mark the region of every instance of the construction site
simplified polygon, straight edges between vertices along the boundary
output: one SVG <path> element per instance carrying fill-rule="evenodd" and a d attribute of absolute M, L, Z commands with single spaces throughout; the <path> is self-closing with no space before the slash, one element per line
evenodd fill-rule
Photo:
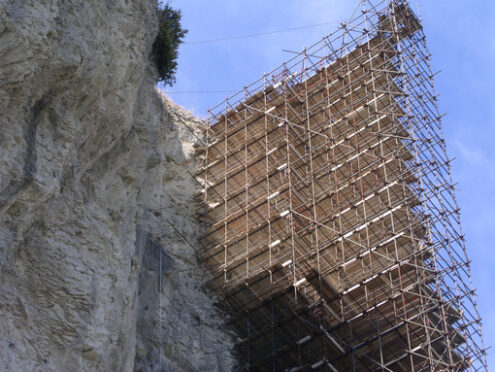
<path fill-rule="evenodd" d="M 335 31 L 210 110 L 201 152 L 201 165 L 196 175 L 203 188 L 198 194 L 198 217 L 203 225 L 200 258 L 210 274 L 207 285 L 221 298 L 221 307 L 230 315 L 226 322 L 237 333 L 241 371 L 487 371 L 486 355 L 467 253 L 446 148 L 428 49 L 421 21 L 405 0 L 360 1 L 354 15 Z"/>

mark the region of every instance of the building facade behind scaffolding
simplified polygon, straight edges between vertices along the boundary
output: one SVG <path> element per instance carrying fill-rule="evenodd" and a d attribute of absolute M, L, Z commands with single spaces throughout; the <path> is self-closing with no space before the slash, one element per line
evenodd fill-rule
<path fill-rule="evenodd" d="M 429 61 L 430 57 L 420 21 L 405 1 L 362 1 L 357 16 L 334 32 L 211 111 L 205 133 L 206 143 L 202 150 L 203 162 L 197 176 L 202 183 L 200 217 L 205 224 L 201 259 L 212 272 L 208 285 L 219 294 L 231 315 L 229 322 L 239 336 L 238 350 L 243 370 L 262 371 L 454 371 L 487 369 L 481 329 L 451 175 Z"/>

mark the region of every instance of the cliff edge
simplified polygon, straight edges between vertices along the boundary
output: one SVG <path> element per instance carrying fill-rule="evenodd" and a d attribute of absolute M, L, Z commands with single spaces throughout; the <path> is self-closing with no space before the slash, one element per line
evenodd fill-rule
<path fill-rule="evenodd" d="M 203 271 L 195 257 L 199 227 L 194 218 L 193 194 L 197 186 L 192 176 L 195 168 L 194 146 L 200 133 L 198 119 L 162 97 L 155 89 L 156 74 L 149 62 L 150 49 L 157 31 L 156 0 L 90 0 L 83 2 L 72 0 L 8 0 L 0 3 L 0 361 L 1 371 L 196 371 L 220 371 L 233 369 L 232 337 L 223 327 L 224 321 L 203 287 Z"/>

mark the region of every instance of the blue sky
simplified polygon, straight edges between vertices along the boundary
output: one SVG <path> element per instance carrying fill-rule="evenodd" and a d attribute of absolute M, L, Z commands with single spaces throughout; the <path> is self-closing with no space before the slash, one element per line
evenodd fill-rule
<path fill-rule="evenodd" d="M 436 77 L 436 88 L 439 95 L 440 111 L 448 113 L 443 122 L 449 155 L 454 158 L 453 177 L 458 183 L 458 201 L 461 208 L 463 226 L 467 241 L 468 254 L 472 260 L 473 281 L 478 290 L 478 302 L 483 320 L 485 345 L 495 345 L 495 257 L 492 246 L 495 239 L 495 169 L 493 159 L 495 155 L 495 93 L 495 30 L 494 26 L 495 1 L 485 0 L 464 1 L 460 0 L 411 0 L 413 8 L 419 7 L 432 57 L 433 70 L 442 70 Z M 256 80 L 292 56 L 281 49 L 298 51 L 334 30 L 336 25 L 330 24 L 313 28 L 252 38 L 205 44 L 186 44 L 181 47 L 176 85 L 167 89 L 172 100 L 201 117 L 206 117 L 207 109 L 221 102 L 228 93 L 194 94 L 173 92 L 217 90 L 236 91 Z M 357 0 L 174 0 L 171 6 L 182 9 L 184 27 L 190 30 L 185 41 L 190 42 L 276 30 L 347 19 L 357 4 Z M 489 349 L 489 365 L 495 366 L 495 351 Z"/>

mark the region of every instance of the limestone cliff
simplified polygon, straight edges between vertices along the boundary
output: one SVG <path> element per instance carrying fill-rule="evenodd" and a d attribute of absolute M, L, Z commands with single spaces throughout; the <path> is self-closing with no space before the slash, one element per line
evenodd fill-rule
<path fill-rule="evenodd" d="M 203 288 L 203 272 L 196 261 L 195 252 L 199 227 L 193 216 L 193 194 L 196 186 L 192 176 L 195 167 L 194 146 L 199 120 L 161 97 L 154 88 L 155 75 L 148 56 L 156 33 L 156 0 L 0 0 L 0 371 L 208 371 L 233 370 L 232 338 L 223 328 L 224 321 Z"/>

